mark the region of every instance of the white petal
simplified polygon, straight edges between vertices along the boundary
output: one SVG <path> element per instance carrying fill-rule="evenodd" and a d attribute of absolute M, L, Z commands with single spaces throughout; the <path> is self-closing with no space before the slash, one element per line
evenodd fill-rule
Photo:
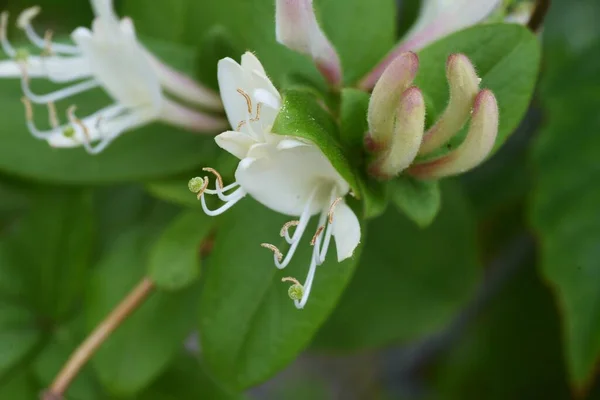
<path fill-rule="evenodd" d="M 268 130 L 273 123 L 281 103 L 281 96 L 269 79 L 265 76 L 263 67 L 252 53 L 247 53 L 242 56 L 242 66 L 229 57 L 219 61 L 218 68 L 218 78 L 221 97 L 228 119 L 232 128 L 236 129 L 241 121 L 247 121 L 257 116 L 258 102 L 263 103 L 258 126 L 254 129 L 257 139 L 262 139 L 262 131 Z M 245 99 L 244 94 L 249 96 L 250 103 Z"/>
<path fill-rule="evenodd" d="M 241 60 L 241 67 L 245 70 L 250 72 L 255 71 L 261 75 L 265 77 L 267 76 L 264 68 L 261 63 L 255 55 L 251 52 L 247 52 L 242 55 Z"/>
<path fill-rule="evenodd" d="M 95 16 L 105 20 L 116 20 L 118 19 L 114 11 L 113 2 L 112 0 L 91 0 L 92 8 Z"/>
<path fill-rule="evenodd" d="M 82 57 L 54 57 L 44 58 L 32 56 L 28 58 L 26 63 L 27 73 L 30 78 L 45 78 L 58 83 L 65 82 L 90 77 L 91 71 L 88 62 Z M 10 60 L 0 61 L 0 77 L 8 77 L 19 78 L 21 75 L 21 68 L 17 62 Z"/>
<path fill-rule="evenodd" d="M 135 108 L 141 106 L 150 106 L 160 109 L 162 100 L 162 93 L 160 83 L 152 65 L 134 36 L 121 34 L 115 39 L 99 36 L 97 32 L 92 33 L 84 28 L 77 28 L 71 36 L 87 59 L 94 75 L 102 84 L 104 88 L 113 99 L 130 108 Z M 112 29 L 108 25 L 102 29 Z"/>
<path fill-rule="evenodd" d="M 417 50 L 438 39 L 451 33 L 478 23 L 487 17 L 501 4 L 502 0 L 480 0 L 476 1 L 468 0 L 422 0 L 421 11 L 417 21 L 405 37 L 401 46 L 406 50 Z"/>
<path fill-rule="evenodd" d="M 251 136 L 241 132 L 227 131 L 215 136 L 215 141 L 217 145 L 231 154 L 240 159 L 243 159 L 247 157 L 251 146 L 257 143 Z"/>
<path fill-rule="evenodd" d="M 338 261 L 340 262 L 352 256 L 354 251 L 360 242 L 361 232 L 359 220 L 350 207 L 342 201 L 336 207 L 334 212 L 332 229 L 336 244 Z"/>
<path fill-rule="evenodd" d="M 338 185 L 342 194 L 348 193 L 348 186 L 318 148 L 314 145 L 297 147 L 284 150 L 277 150 L 275 145 L 254 145 L 249 152 L 249 156 L 256 159 L 252 164 L 238 167 L 236 174 L 236 180 L 244 190 L 262 204 L 280 213 L 299 217 L 313 190 L 318 187 L 323 187 L 316 196 L 310 212 L 314 214 L 329 206 L 329 196 L 333 186 Z"/>

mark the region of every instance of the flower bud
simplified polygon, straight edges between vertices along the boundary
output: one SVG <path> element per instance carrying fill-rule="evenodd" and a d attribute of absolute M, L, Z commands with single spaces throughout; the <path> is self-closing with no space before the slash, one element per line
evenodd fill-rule
<path fill-rule="evenodd" d="M 496 98 L 490 90 L 482 90 L 476 97 L 473 109 L 472 118 L 467 136 L 462 144 L 455 150 L 443 157 L 413 166 L 408 173 L 420 179 L 438 179 L 447 176 L 463 173 L 474 168 L 484 161 L 493 148 L 498 133 L 499 113 Z"/>
<path fill-rule="evenodd" d="M 393 131 L 393 137 L 370 166 L 370 171 L 372 175 L 385 179 L 390 179 L 397 175 L 405 169 L 412 163 L 418 152 L 420 147 L 424 131 L 425 117 L 425 105 L 422 93 L 417 87 L 411 87 L 403 93 L 398 105 Z"/>
<path fill-rule="evenodd" d="M 453 54 L 448 58 L 446 66 L 446 72 L 450 93 L 450 100 L 444 112 L 432 128 L 428 130 L 423 139 L 423 143 L 418 155 L 426 155 L 436 150 L 445 144 L 456 134 L 460 131 L 469 118 L 473 102 L 479 90 L 479 84 L 480 80 L 476 73 L 475 68 L 467 57 L 462 54 Z"/>
<path fill-rule="evenodd" d="M 375 86 L 369 104 L 368 115 L 369 131 L 367 140 L 371 151 L 375 151 L 387 147 L 395 134 L 394 127 L 397 118 L 398 104 L 405 91 L 412 83 L 416 75 L 419 63 L 418 56 L 412 52 L 408 52 L 400 55 L 390 64 Z"/>
<path fill-rule="evenodd" d="M 276 0 L 276 37 L 278 42 L 295 51 L 312 57 L 318 69 L 333 86 L 340 86 L 342 79 L 342 72 L 340 59 L 336 51 L 319 26 L 315 14 L 312 0 Z"/>

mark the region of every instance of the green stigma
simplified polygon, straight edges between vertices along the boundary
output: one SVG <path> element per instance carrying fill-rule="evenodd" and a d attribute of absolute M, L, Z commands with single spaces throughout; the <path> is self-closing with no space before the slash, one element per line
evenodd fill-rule
<path fill-rule="evenodd" d="M 75 129 L 71 126 L 69 126 L 64 129 L 62 133 L 63 135 L 64 136 L 68 138 L 73 138 L 75 135 Z"/>
<path fill-rule="evenodd" d="M 202 189 L 204 185 L 204 179 L 199 177 L 196 177 L 191 179 L 188 183 L 188 187 L 191 192 L 195 193 L 199 193 Z"/>
<path fill-rule="evenodd" d="M 16 61 L 19 61 L 24 62 L 28 60 L 30 54 L 28 50 L 25 48 L 20 48 L 16 50 L 15 58 Z"/>
<path fill-rule="evenodd" d="M 299 301 L 302 299 L 304 290 L 303 286 L 299 284 L 295 284 L 291 286 L 290 286 L 288 290 L 288 294 L 291 299 L 294 300 Z"/>

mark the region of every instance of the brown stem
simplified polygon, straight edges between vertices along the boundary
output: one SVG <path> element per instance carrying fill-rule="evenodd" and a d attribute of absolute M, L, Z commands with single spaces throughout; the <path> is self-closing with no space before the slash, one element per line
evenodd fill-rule
<path fill-rule="evenodd" d="M 545 18 L 550 6 L 551 0 L 538 0 L 536 3 L 535 8 L 531 16 L 527 26 L 531 31 L 536 32 L 539 30 Z"/>
<path fill-rule="evenodd" d="M 71 383 L 81 369 L 118 326 L 134 311 L 141 305 L 154 288 L 154 283 L 148 278 L 144 278 L 127 296 L 96 328 L 78 348 L 71 356 L 58 375 L 48 390 L 41 395 L 42 400 L 60 400 Z"/>

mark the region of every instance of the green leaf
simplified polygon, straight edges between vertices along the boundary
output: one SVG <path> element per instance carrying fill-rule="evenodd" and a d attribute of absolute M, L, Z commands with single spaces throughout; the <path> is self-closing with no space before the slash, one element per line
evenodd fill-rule
<path fill-rule="evenodd" d="M 382 214 L 386 209 L 388 202 L 385 185 L 381 183 L 369 178 L 366 173 L 366 157 L 364 147 L 364 139 L 365 135 L 368 130 L 367 111 L 370 98 L 369 94 L 356 89 L 343 89 L 341 96 L 341 123 L 340 140 L 347 151 L 348 156 L 360 177 L 358 181 L 363 202 L 363 216 L 366 218 L 373 218 Z"/>
<path fill-rule="evenodd" d="M 317 146 L 329 160 L 334 167 L 356 193 L 360 193 L 352 165 L 338 139 L 338 128 L 328 112 L 320 106 L 312 95 L 300 91 L 292 90 L 285 93 L 283 104 L 272 128 L 274 133 L 293 136 L 309 140 Z"/>
<path fill-rule="evenodd" d="M 76 321 L 72 321 L 66 325 L 58 327 L 48 339 L 46 346 L 32 363 L 31 368 L 35 376 L 40 383 L 42 387 L 46 388 L 50 386 L 58 373 L 75 350 L 85 339 L 85 332 L 82 328 L 82 319 L 78 318 Z M 98 400 L 106 398 L 101 395 L 101 390 L 90 366 L 86 364 L 82 370 L 78 372 L 75 378 L 68 388 L 67 397 L 75 399 Z"/>
<path fill-rule="evenodd" d="M 278 215 L 248 198 L 224 215 L 208 262 L 204 288 L 201 299 L 200 322 L 201 344 L 207 365 L 215 376 L 230 387 L 239 390 L 255 385 L 266 380 L 291 362 L 307 344 L 333 308 L 349 280 L 359 256 L 359 248 L 351 259 L 338 264 L 334 250 L 330 248 L 326 262 L 318 268 L 309 300 L 303 310 L 297 310 L 288 296 L 289 283 L 282 283 L 281 278 L 292 276 L 303 282 L 308 271 L 312 249 L 308 242 L 312 234 L 307 233 L 295 254 L 292 263 L 282 272 L 273 265 L 273 254 L 259 245 L 264 242 L 280 244 L 279 231 L 289 217 Z M 314 232 L 316 228 L 313 223 L 306 232 Z"/>
<path fill-rule="evenodd" d="M 439 331 L 450 322 L 472 297 L 480 274 L 477 261 L 475 222 L 461 193 L 456 187 L 447 186 L 444 192 L 444 205 L 436 221 L 426 229 L 421 229 L 392 207 L 382 217 L 371 221 L 367 227 L 369 233 L 358 269 L 337 307 L 314 340 L 313 348 L 325 350 L 348 351 L 385 346 L 394 343 L 405 343 Z"/>
<path fill-rule="evenodd" d="M 237 49 L 233 42 L 233 40 L 225 28 L 221 26 L 215 26 L 208 31 L 202 41 L 197 57 L 197 63 L 198 67 L 197 74 L 200 80 L 216 91 L 219 91 L 218 80 L 217 82 L 218 66 L 219 60 L 227 57 L 238 59 L 243 52 Z"/>
<path fill-rule="evenodd" d="M 441 207 L 441 195 L 438 181 L 425 181 L 403 176 L 389 183 L 391 198 L 400 211 L 422 228 L 429 226 L 435 218 Z"/>
<path fill-rule="evenodd" d="M 39 394 L 39 389 L 37 386 L 35 381 L 26 370 L 21 370 L 19 372 L 0 384 L 0 398 L 14 400 L 29 400 L 36 399 Z"/>
<path fill-rule="evenodd" d="M 472 320 L 456 344 L 449 349 L 435 368 L 427 368 L 434 371 L 432 382 L 426 385 L 432 389 L 429 399 L 462 400 L 550 399 L 572 399 L 565 377 L 565 365 L 560 349 L 560 320 L 551 294 L 537 275 L 530 258 L 525 265 L 521 265 L 516 273 L 509 274 L 511 280 L 501 288 L 483 311 Z"/>
<path fill-rule="evenodd" d="M 223 388 L 209 376 L 200 362 L 189 354 L 180 354 L 168 370 L 160 377 L 146 390 L 135 398 L 139 400 L 172 400 L 195 399 L 226 400 L 245 399 L 247 396 L 230 392 Z"/>
<path fill-rule="evenodd" d="M 207 238 L 213 226 L 210 218 L 203 211 L 185 211 L 180 214 L 166 229 L 161 235 L 157 242 L 152 246 L 148 267 L 148 275 L 159 288 L 165 290 L 179 290 L 194 283 L 200 277 L 200 248 L 203 240 Z"/>
<path fill-rule="evenodd" d="M 8 238 L 8 245 L 6 251 L 7 262 L 10 268 L 6 273 L 13 277 L 12 281 L 4 286 L 5 291 L 20 299 L 42 316 L 57 320 L 62 320 L 78 307 L 90 266 L 90 261 L 93 231 L 93 220 L 92 203 L 90 193 L 85 190 L 48 188 L 41 187 L 33 200 L 31 210 L 21 223 L 16 233 Z"/>
<path fill-rule="evenodd" d="M 500 125 L 495 147 L 496 151 L 520 123 L 529 105 L 537 78 L 540 60 L 540 50 L 537 38 L 526 28 L 515 24 L 488 24 L 476 26 L 460 31 L 434 43 L 419 52 L 420 66 L 415 83 L 427 97 L 427 104 L 430 121 L 435 121 L 436 117 L 445 109 L 449 96 L 445 71 L 447 57 L 453 53 L 463 53 L 469 57 L 482 80 L 481 87 L 491 89 L 497 98 L 500 114 Z M 455 146 L 455 142 L 451 142 L 451 147 Z"/>
<path fill-rule="evenodd" d="M 216 154 L 217 149 L 211 137 L 182 131 L 181 129 L 159 123 L 155 123 L 124 134 L 99 155 L 91 156 L 81 148 L 71 149 L 53 149 L 45 142 L 33 138 L 26 128 L 23 106 L 20 101 L 22 94 L 18 79 L 1 79 L 0 84 L 0 106 L 5 116 L 0 134 L 0 171 L 37 180 L 72 183 L 104 183 L 156 179 L 188 170 L 202 163 L 203 158 L 210 159 Z M 166 61 L 186 72 L 195 71 L 194 54 L 190 49 L 170 43 L 151 42 L 149 48 Z M 60 117 L 64 115 L 63 111 L 71 104 L 77 104 L 80 117 L 87 115 L 108 105 L 112 102 L 100 89 L 57 103 Z M 39 80 L 32 80 L 34 92 L 44 93 L 56 90 L 56 86 Z M 45 108 L 36 108 L 36 122 L 39 128 L 47 129 L 47 114 Z"/>
<path fill-rule="evenodd" d="M 42 340 L 42 336 L 37 323 L 36 317 L 32 312 L 21 306 L 9 303 L 4 300 L 0 302 L 0 376 L 5 376 L 6 373 L 31 353 Z"/>
<path fill-rule="evenodd" d="M 358 80 L 372 69 L 386 54 L 393 46 L 396 40 L 397 7 L 395 0 L 316 0 L 315 3 L 322 28 L 335 47 L 341 59 L 344 75 L 344 83 L 350 84 Z"/>
<path fill-rule="evenodd" d="M 192 316 L 197 312 L 198 298 L 198 285 L 194 285 L 177 293 L 154 292 L 107 340 L 92 359 L 92 364 L 103 386 L 112 394 L 120 396 L 130 396 L 144 388 L 165 369 L 181 347 L 185 338 L 192 330 L 194 324 Z M 101 261 L 97 267 L 88 287 L 88 298 L 86 303 L 87 325 L 89 331 L 95 328 L 125 297 L 142 279 L 147 266 L 145 256 L 153 240 L 150 230 L 146 227 L 135 227 L 121 234 L 111 250 Z"/>
<path fill-rule="evenodd" d="M 555 291 L 563 317 L 563 324 L 567 363 L 572 382 L 579 390 L 588 387 L 590 379 L 594 377 L 600 354 L 600 282 L 596 277 L 600 272 L 598 243 L 600 239 L 600 215 L 598 211 L 600 196 L 598 160 L 600 156 L 600 137 L 594 133 L 600 131 L 600 120 L 597 116 L 597 105 L 600 100 L 600 78 L 597 73 L 584 80 L 578 80 L 581 69 L 600 68 L 600 39 L 595 44 L 570 61 L 559 73 L 563 76 L 573 77 L 573 87 L 547 87 L 548 80 L 542 79 L 546 94 L 545 102 L 547 123 L 536 141 L 533 157 L 537 180 L 530 210 L 532 223 L 539 236 L 541 248 L 541 271 Z"/>

